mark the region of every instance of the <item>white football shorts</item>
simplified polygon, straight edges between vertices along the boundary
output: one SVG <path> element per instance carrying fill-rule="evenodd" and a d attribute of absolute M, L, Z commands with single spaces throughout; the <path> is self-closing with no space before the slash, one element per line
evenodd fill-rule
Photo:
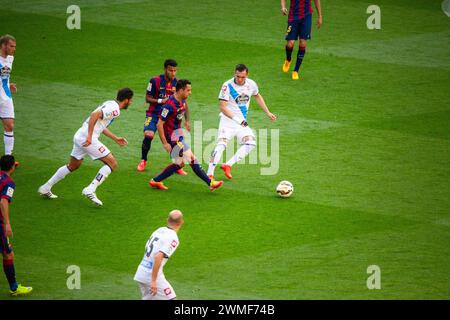
<path fill-rule="evenodd" d="M 164 278 L 158 278 L 157 281 L 157 291 L 156 295 L 152 295 L 151 293 L 150 284 L 146 284 L 139 282 L 138 282 L 141 292 L 142 296 L 142 300 L 172 300 L 176 298 L 176 295 L 172 287 L 168 281 Z"/>
<path fill-rule="evenodd" d="M 3 119 L 14 119 L 15 117 L 13 101 L 12 99 L 8 99 L 4 100 L 0 98 L 0 118 Z"/>
<path fill-rule="evenodd" d="M 85 137 L 80 137 L 75 135 L 73 140 L 74 144 L 72 149 L 71 156 L 79 160 L 83 160 L 87 153 L 93 160 L 96 160 L 105 157 L 112 152 L 101 142 L 97 139 L 93 139 L 91 144 L 86 147 L 81 146 L 85 141 Z"/>
<path fill-rule="evenodd" d="M 255 135 L 250 127 L 244 127 L 240 125 L 233 120 L 224 115 L 220 117 L 220 120 L 218 132 L 218 139 L 225 139 L 230 140 L 236 136 L 239 144 L 244 144 L 243 138 L 247 136 L 251 136 L 255 139 Z"/>

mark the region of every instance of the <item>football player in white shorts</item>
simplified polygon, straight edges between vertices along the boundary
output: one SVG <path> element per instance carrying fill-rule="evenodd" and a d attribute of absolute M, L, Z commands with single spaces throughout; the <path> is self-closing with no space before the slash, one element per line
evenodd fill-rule
<path fill-rule="evenodd" d="M 277 117 L 271 113 L 266 105 L 264 100 L 259 91 L 257 84 L 252 80 L 248 78 L 248 68 L 243 64 L 238 64 L 235 68 L 235 74 L 233 78 L 224 83 L 219 94 L 220 106 L 220 121 L 218 133 L 218 143 L 212 154 L 207 174 L 212 178 L 214 177 L 214 171 L 216 166 L 220 160 L 223 152 L 226 148 L 228 142 L 236 136 L 238 141 L 241 146 L 230 160 L 221 166 L 228 180 L 232 178 L 231 171 L 231 167 L 236 163 L 248 155 L 256 146 L 256 142 L 254 134 L 247 122 L 248 113 L 251 97 L 254 96 L 256 101 L 261 108 L 267 115 L 271 121 L 276 121 Z"/>
<path fill-rule="evenodd" d="M 182 213 L 178 210 L 174 210 L 169 213 L 166 227 L 162 227 L 153 232 L 146 244 L 143 258 L 135 273 L 134 280 L 138 282 L 142 295 L 142 300 L 172 300 L 177 297 L 172 287 L 165 277 L 163 272 L 163 268 L 169 257 L 173 255 L 179 244 L 179 240 L 177 234 L 184 222 Z"/>
<path fill-rule="evenodd" d="M 116 136 L 107 128 L 120 114 L 120 109 L 127 109 L 132 102 L 133 92 L 130 88 L 123 88 L 118 91 L 116 100 L 107 101 L 95 109 L 81 127 L 75 134 L 73 140 L 74 145 L 71 154 L 69 164 L 60 167 L 52 177 L 43 185 L 38 189 L 38 193 L 45 197 L 53 199 L 58 197 L 52 193 L 51 188 L 58 182 L 63 179 L 70 173 L 78 169 L 81 165 L 85 156 L 88 155 L 94 160 L 101 160 L 104 164 L 100 169 L 91 184 L 82 190 L 82 194 L 89 199 L 95 204 L 99 206 L 104 204 L 96 197 L 96 190 L 116 167 L 117 163 L 110 150 L 98 139 L 102 133 L 113 140 L 121 146 L 126 146 L 128 143 L 125 138 Z"/>
<path fill-rule="evenodd" d="M 11 155 L 14 147 L 14 134 L 13 132 L 15 115 L 12 97 L 12 93 L 16 93 L 17 89 L 15 84 L 9 81 L 16 48 L 16 41 L 14 37 L 10 35 L 5 35 L 0 37 L 0 77 L 1 81 L 0 90 L 0 117 L 2 121 L 4 129 L 4 146 L 6 155 Z"/>

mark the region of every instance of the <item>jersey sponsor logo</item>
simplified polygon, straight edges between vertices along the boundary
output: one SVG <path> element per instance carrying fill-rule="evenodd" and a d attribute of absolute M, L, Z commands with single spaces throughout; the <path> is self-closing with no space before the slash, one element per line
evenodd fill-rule
<path fill-rule="evenodd" d="M 0 70 L 0 75 L 2 79 L 8 79 L 10 75 L 11 69 L 7 66 L 3 66 Z"/>
<path fill-rule="evenodd" d="M 171 288 L 165 288 L 164 291 L 165 295 L 167 295 L 167 296 L 171 294 L 172 293 Z"/>
<path fill-rule="evenodd" d="M 235 99 L 235 102 L 239 105 L 247 104 L 249 102 L 250 98 L 248 95 L 244 94 L 242 94 L 238 95 Z"/>
<path fill-rule="evenodd" d="M 171 246 L 175 248 L 177 245 L 179 243 L 175 240 L 173 240 L 171 244 Z"/>
<path fill-rule="evenodd" d="M 102 146 L 98 149 L 100 153 L 104 153 L 105 151 L 106 150 L 104 146 Z"/>
<path fill-rule="evenodd" d="M 6 194 L 8 197 L 12 198 L 14 193 L 14 189 L 10 187 L 8 187 Z"/>
<path fill-rule="evenodd" d="M 164 108 L 161 113 L 162 118 L 163 117 L 167 117 L 167 116 L 169 112 L 170 111 L 166 108 Z"/>

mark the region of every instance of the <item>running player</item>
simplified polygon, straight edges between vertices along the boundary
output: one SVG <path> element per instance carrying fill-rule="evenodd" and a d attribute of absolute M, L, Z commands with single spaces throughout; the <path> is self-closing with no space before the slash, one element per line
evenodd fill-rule
<path fill-rule="evenodd" d="M 141 172 L 145 170 L 147 163 L 148 154 L 151 148 L 152 141 L 157 130 L 156 125 L 159 119 L 159 115 L 162 105 L 168 101 L 169 97 L 174 94 L 176 87 L 177 80 L 176 76 L 177 68 L 177 63 L 174 59 L 169 59 L 164 62 L 164 74 L 153 77 L 149 82 L 146 94 L 146 102 L 149 106 L 146 112 L 146 118 L 144 126 L 144 137 L 141 149 L 141 160 L 136 169 Z M 190 130 L 189 115 L 190 114 L 186 113 L 186 119 L 185 123 L 188 130 Z M 181 175 L 184 175 L 188 174 L 182 169 L 180 169 L 176 172 Z"/>
<path fill-rule="evenodd" d="M 184 166 L 185 162 L 188 162 L 196 175 L 208 185 L 212 191 L 221 186 L 224 181 L 215 181 L 209 178 L 198 163 L 196 158 L 189 146 L 185 141 L 183 130 L 181 126 L 183 117 L 188 107 L 185 101 L 191 93 L 191 84 L 189 80 L 179 80 L 177 84 L 175 94 L 171 96 L 162 109 L 157 126 L 159 136 L 166 151 L 170 153 L 174 163 L 165 168 L 159 175 L 151 179 L 149 183 L 151 187 L 164 190 L 169 189 L 161 182 L 170 176 Z"/>
<path fill-rule="evenodd" d="M 15 184 L 10 175 L 14 172 L 16 166 L 14 157 L 11 155 L 5 155 L 0 158 L 0 193 L 1 191 L 0 199 L 0 251 L 3 257 L 3 269 L 10 287 L 10 294 L 13 296 L 25 295 L 31 293 L 32 288 L 23 286 L 17 283 L 15 275 L 14 260 L 14 253 L 8 238 L 13 236 L 13 234 L 10 223 L 9 212 L 9 205 L 12 199 L 15 188 Z"/>
<path fill-rule="evenodd" d="M 235 74 L 233 78 L 224 83 L 219 94 L 220 108 L 220 121 L 218 135 L 218 143 L 212 154 L 208 170 L 208 176 L 214 180 L 214 171 L 216 166 L 220 160 L 228 142 L 236 136 L 238 141 L 241 146 L 233 157 L 221 167 L 228 179 L 232 178 L 231 171 L 231 167 L 236 163 L 248 155 L 256 146 L 256 141 L 253 132 L 247 122 L 248 111 L 250 103 L 251 97 L 254 96 L 256 101 L 261 108 L 267 115 L 271 121 L 276 121 L 277 117 L 271 113 L 266 105 L 264 100 L 259 91 L 257 84 L 252 80 L 248 78 L 248 68 L 243 64 L 238 64 L 235 68 Z"/>
<path fill-rule="evenodd" d="M 58 198 L 50 189 L 58 182 L 63 179 L 70 173 L 78 169 L 81 165 L 86 154 L 87 154 L 94 160 L 101 160 L 104 164 L 95 177 L 91 184 L 82 190 L 82 194 L 89 199 L 95 204 L 99 206 L 103 205 L 102 201 L 96 197 L 96 190 L 117 166 L 117 161 L 107 147 L 99 140 L 100 134 L 103 134 L 111 139 L 121 146 L 126 146 L 128 143 L 125 138 L 115 136 L 108 128 L 111 124 L 120 114 L 120 109 L 127 109 L 132 102 L 133 92 L 130 88 L 124 88 L 118 91 L 116 100 L 107 101 L 95 109 L 81 127 L 75 134 L 73 140 L 74 144 L 69 163 L 59 168 L 53 176 L 43 185 L 38 190 L 39 194 L 50 199 Z"/>
<path fill-rule="evenodd" d="M 283 72 L 287 73 L 289 70 L 292 58 L 292 53 L 296 39 L 299 39 L 299 49 L 294 70 L 292 73 L 292 80 L 299 80 L 299 75 L 298 73 L 306 51 L 307 42 L 311 37 L 312 11 L 311 0 L 291 0 L 289 11 L 286 7 L 286 0 L 281 0 L 281 11 L 283 15 L 288 15 L 288 25 L 286 33 L 286 38 L 287 42 L 285 47 L 286 53 L 286 58 L 282 68 Z M 320 0 L 314 0 L 314 1 L 318 16 L 317 24 L 317 28 L 320 29 L 322 22 L 322 18 Z"/>

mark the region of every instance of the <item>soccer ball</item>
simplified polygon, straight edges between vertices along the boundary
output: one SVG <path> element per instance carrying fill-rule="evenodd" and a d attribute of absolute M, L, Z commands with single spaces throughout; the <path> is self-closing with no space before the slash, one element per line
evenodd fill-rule
<path fill-rule="evenodd" d="M 277 194 L 281 197 L 286 198 L 291 196 L 294 190 L 294 188 L 291 182 L 287 181 L 281 181 L 278 185 L 276 189 Z"/>

